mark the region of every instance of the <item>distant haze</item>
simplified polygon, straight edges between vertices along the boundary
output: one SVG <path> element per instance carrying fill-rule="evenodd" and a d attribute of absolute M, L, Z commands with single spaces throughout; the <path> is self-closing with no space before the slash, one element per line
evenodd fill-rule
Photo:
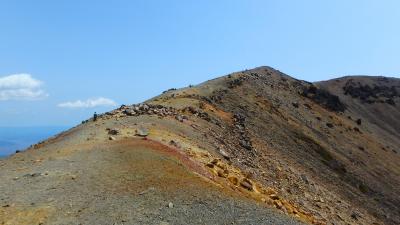
<path fill-rule="evenodd" d="M 31 145 L 36 143 L 42 140 L 44 140 L 65 130 L 69 127 L 61 126 L 49 126 L 47 127 L 0 127 L 0 157 L 2 157 L 15 153 L 16 150 L 23 150 Z"/>

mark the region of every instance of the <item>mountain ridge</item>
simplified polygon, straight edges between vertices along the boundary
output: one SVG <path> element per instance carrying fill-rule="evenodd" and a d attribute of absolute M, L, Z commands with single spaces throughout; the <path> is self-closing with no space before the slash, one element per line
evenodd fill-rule
<path fill-rule="evenodd" d="M 136 187 L 142 176 L 148 176 L 145 180 L 149 185 L 141 191 L 154 196 L 159 196 L 148 190 L 159 189 L 167 196 L 174 192 L 173 187 L 179 192 L 186 191 L 192 196 L 192 191 L 169 184 L 165 188 L 157 179 L 159 171 L 151 172 L 162 166 L 157 160 L 168 157 L 194 176 L 191 181 L 204 180 L 212 193 L 218 193 L 214 187 L 227 191 L 229 197 L 219 197 L 217 203 L 225 214 L 230 212 L 224 205 L 229 200 L 235 207 L 255 210 L 252 218 L 246 217 L 242 224 L 287 224 L 289 220 L 313 224 L 397 224 L 400 220 L 399 210 L 400 200 L 400 165 L 398 151 L 399 125 L 383 112 L 389 110 L 395 117 L 399 112 L 400 98 L 396 95 L 400 87 L 397 79 L 388 78 L 395 88 L 381 88 L 381 83 L 370 77 L 346 77 L 315 83 L 298 80 L 270 67 L 262 67 L 234 73 L 186 88 L 169 90 L 141 104 L 123 106 L 99 116 L 97 120 L 89 119 L 82 124 L 54 138 L 34 146 L 26 152 L 15 155 L 9 159 L 0 161 L 0 177 L 11 186 L 23 183 L 28 186 L 36 179 L 37 185 L 46 181 L 63 182 L 54 189 L 71 189 L 70 179 L 89 189 L 95 180 L 107 188 L 104 195 L 117 202 L 110 194 L 114 189 L 109 187 L 109 182 L 115 182 L 126 188 L 128 193 L 135 193 L 131 186 Z M 61 224 L 66 221 L 96 221 L 93 215 L 75 212 L 70 215 L 60 215 L 62 201 L 48 203 L 51 207 L 43 215 L 31 207 L 12 202 L 27 202 L 3 185 L 1 189 L 4 207 L 0 211 L 1 218 L 10 218 L 2 223 L 7 224 L 14 219 L 8 216 L 13 212 L 33 212 L 34 218 L 53 224 Z M 91 178 L 65 165 L 64 160 L 72 160 L 78 168 L 90 174 L 105 170 L 94 164 L 93 160 L 117 174 L 106 173 L 108 178 Z M 185 216 L 153 209 L 151 218 L 166 217 L 174 224 L 181 224 L 189 221 Z M 68 192 L 64 195 L 73 197 L 78 206 L 96 211 L 99 205 L 79 203 L 93 198 L 89 192 L 85 198 L 78 193 Z M 151 220 L 136 209 L 132 209 L 142 221 L 126 214 L 125 223 L 138 223 L 169 222 L 162 219 Z M 133 169 L 133 174 L 122 172 L 130 169 L 130 162 L 143 163 L 138 158 L 147 159 L 154 167 L 143 164 L 150 171 Z M 217 221 L 207 218 L 208 222 L 219 224 L 242 221 L 237 216 L 223 217 L 222 213 L 214 215 Z M 102 218 L 110 222 L 117 222 L 113 212 L 126 212 L 120 207 L 112 209 L 105 205 L 102 212 L 111 218 Z M 21 172 L 11 172 L 16 165 L 23 165 L 31 175 L 41 171 L 37 176 L 21 178 Z M 201 207 L 191 199 L 177 199 L 176 207 L 168 207 L 172 211 L 181 210 L 178 203 Z M 345 84 L 351 79 L 356 79 L 361 86 L 354 86 L 346 96 Z M 174 172 L 183 176 L 176 181 L 182 182 L 190 178 L 177 167 L 172 166 Z M 210 199 L 200 191 L 195 193 L 210 207 Z M 53 195 L 47 191 L 42 194 L 33 193 L 28 196 L 46 198 Z M 270 217 L 263 217 L 264 210 L 274 208 L 280 212 L 269 213 Z M 154 207 L 143 199 L 144 211 Z M 57 178 L 52 170 L 46 172 L 47 167 L 59 171 L 61 178 Z M 243 203 L 237 196 L 254 201 L 253 203 Z M 88 158 L 86 166 L 82 165 L 82 155 Z M 378 88 L 363 88 L 373 82 Z M 118 166 L 110 164 L 106 160 L 118 162 Z M 163 174 L 171 179 L 177 179 L 171 174 Z M 195 214 L 199 208 L 186 210 Z M 195 223 L 201 224 L 199 218 L 194 216 Z M 274 223 L 267 220 L 279 217 Z M 280 216 L 287 214 L 288 221 Z M 16 224 L 26 224 L 22 221 L 14 222 Z M 25 191 L 19 186 L 16 190 Z M 138 154 L 132 156 L 131 150 Z M 117 158 L 120 153 L 124 158 Z"/>

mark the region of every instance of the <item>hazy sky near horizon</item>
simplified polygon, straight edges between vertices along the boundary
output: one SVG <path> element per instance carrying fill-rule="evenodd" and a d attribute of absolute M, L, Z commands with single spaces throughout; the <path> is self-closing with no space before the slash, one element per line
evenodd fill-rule
<path fill-rule="evenodd" d="M 79 1 L 75 0 L 61 1 L 40 0 L 36 1 L 2 0 L 0 7 L 0 126 L 73 125 L 91 116 L 94 111 L 105 112 L 121 104 L 139 103 L 172 87 L 183 87 L 233 72 L 264 65 L 272 66 L 296 78 L 311 81 L 324 80 L 343 75 L 381 75 L 399 77 L 400 63 L 400 0 L 340 0 L 330 1 L 308 0 L 217 0 L 181 0 Z"/>

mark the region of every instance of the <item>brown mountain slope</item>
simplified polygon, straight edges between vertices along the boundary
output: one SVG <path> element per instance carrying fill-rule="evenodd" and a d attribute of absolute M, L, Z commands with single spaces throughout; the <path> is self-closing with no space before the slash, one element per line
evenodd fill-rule
<path fill-rule="evenodd" d="M 383 77 L 354 76 L 352 77 L 346 77 L 324 82 L 319 82 L 317 85 L 340 97 L 341 101 L 348 106 L 348 114 L 360 117 L 355 119 L 361 119 L 361 123 L 363 121 L 368 122 L 366 128 L 376 136 L 383 142 L 393 143 L 398 147 L 400 143 L 400 79 Z M 396 151 L 395 146 L 388 146 L 389 150 Z"/>
<path fill-rule="evenodd" d="M 297 80 L 269 67 L 261 67 L 252 70 L 235 73 L 192 87 L 168 91 L 140 105 L 125 106 L 103 115 L 96 121 L 89 121 L 59 136 L 0 162 L 0 202 L 3 206 L 0 210 L 0 224 L 27 224 L 34 219 L 45 224 L 109 224 L 113 222 L 128 224 L 184 224 L 188 222 L 198 224 L 288 224 L 297 221 L 318 224 L 400 224 L 400 191 L 399 128 L 396 116 L 400 113 L 398 87 L 381 87 L 383 78 L 352 78 L 378 87 L 372 96 L 349 86 L 347 78 L 313 84 Z M 398 85 L 398 79 L 389 79 L 392 86 Z M 168 202 L 175 203 L 169 209 Z"/>
<path fill-rule="evenodd" d="M 118 224 L 224 224 L 228 223 L 241 224 L 301 224 L 269 207 L 258 198 L 262 195 L 217 179 L 203 163 L 212 162 L 216 158 L 203 149 L 199 149 L 191 139 L 183 139 L 183 132 L 193 138 L 199 136 L 187 125 L 179 125 L 173 116 L 160 119 L 156 116 L 144 115 L 137 117 L 121 117 L 116 115 L 111 118 L 104 118 L 84 124 L 43 143 L 36 145 L 27 151 L 0 162 L 0 224 L 11 225 L 24 224 L 28 225 L 47 224 L 97 224 L 101 225 Z M 146 127 L 151 131 L 147 138 L 134 136 L 135 130 L 142 128 Z M 118 127 L 119 131 L 118 135 L 108 135 L 107 127 Z M 178 140 L 187 147 L 171 145 L 164 140 Z M 230 169 L 230 176 L 241 178 L 240 172 Z M 218 163 L 219 166 L 229 168 L 226 164 Z M 111 141 L 109 137 L 117 139 Z"/>

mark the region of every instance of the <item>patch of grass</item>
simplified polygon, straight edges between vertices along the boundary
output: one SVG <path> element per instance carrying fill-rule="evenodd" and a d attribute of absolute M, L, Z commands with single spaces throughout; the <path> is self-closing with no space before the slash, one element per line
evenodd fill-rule
<path fill-rule="evenodd" d="M 368 188 L 369 187 L 364 184 L 364 183 L 360 183 L 358 186 L 359 189 L 362 193 L 367 194 L 368 193 L 370 189 Z"/>

